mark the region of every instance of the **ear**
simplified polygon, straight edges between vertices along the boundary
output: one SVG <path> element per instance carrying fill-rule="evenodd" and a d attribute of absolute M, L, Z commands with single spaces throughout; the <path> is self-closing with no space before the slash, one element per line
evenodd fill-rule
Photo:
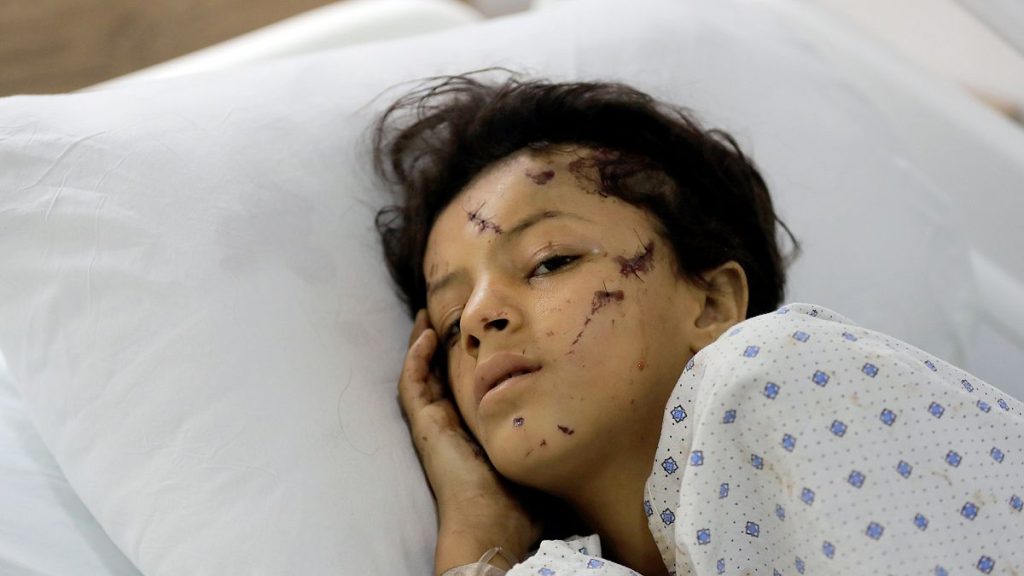
<path fill-rule="evenodd" d="M 701 308 L 693 326 L 695 338 L 691 340 L 691 354 L 695 354 L 704 347 L 712 343 L 727 330 L 734 325 L 745 320 L 748 303 L 748 287 L 746 275 L 742 267 L 736 261 L 730 261 L 702 275 L 710 285 L 709 289 L 697 287 L 698 294 L 701 299 Z"/>

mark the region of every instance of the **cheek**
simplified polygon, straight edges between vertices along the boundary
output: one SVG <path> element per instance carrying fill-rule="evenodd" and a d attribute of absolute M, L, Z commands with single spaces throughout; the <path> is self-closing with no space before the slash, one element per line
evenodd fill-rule
<path fill-rule="evenodd" d="M 582 275 L 579 280 L 559 290 L 557 294 L 543 301 L 537 310 L 537 317 L 547 319 L 538 333 L 551 354 L 567 357 L 582 368 L 588 362 L 604 365 L 614 356 L 616 362 L 627 362 L 635 372 L 647 369 L 647 331 L 652 327 L 645 317 L 650 311 L 645 303 L 648 298 L 659 297 L 647 282 L 658 283 L 655 263 L 656 243 L 652 240 L 638 245 L 628 256 L 607 255 L 593 266 L 594 273 Z"/>
<path fill-rule="evenodd" d="M 649 344 L 652 340 L 651 330 L 658 325 L 657 319 L 647 317 L 653 313 L 646 301 L 650 297 L 649 288 L 638 282 L 627 282 L 610 274 L 607 280 L 598 282 L 599 290 L 579 290 L 580 296 L 564 298 L 559 323 L 562 330 L 545 332 L 545 338 L 551 342 L 550 350 L 580 369 L 585 369 L 595 377 L 599 374 L 620 378 L 631 378 L 648 369 Z"/>

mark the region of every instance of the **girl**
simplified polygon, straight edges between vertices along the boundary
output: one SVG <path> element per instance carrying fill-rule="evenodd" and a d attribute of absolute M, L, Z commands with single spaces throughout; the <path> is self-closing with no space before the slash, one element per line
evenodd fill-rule
<path fill-rule="evenodd" d="M 399 385 L 400 401 L 439 511 L 435 574 L 664 574 L 1011 573 L 1024 567 L 1024 442 L 1020 403 L 960 370 L 890 337 L 859 327 L 828 308 L 782 303 L 786 264 L 776 231 L 798 244 L 777 215 L 759 172 L 726 133 L 704 129 L 685 112 L 619 83 L 481 82 L 469 74 L 441 79 L 394 102 L 377 123 L 374 144 L 377 171 L 401 193 L 401 204 L 380 211 L 377 222 L 390 270 L 415 321 Z M 591 537 L 552 538 L 551 519 L 568 517 Z"/>

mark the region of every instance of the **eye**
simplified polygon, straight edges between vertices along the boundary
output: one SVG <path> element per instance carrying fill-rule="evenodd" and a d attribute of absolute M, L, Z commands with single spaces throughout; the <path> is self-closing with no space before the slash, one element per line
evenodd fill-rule
<path fill-rule="evenodd" d="M 461 322 L 461 316 L 459 316 L 444 330 L 443 343 L 447 348 L 452 348 L 456 343 L 461 332 L 460 324 Z"/>
<path fill-rule="evenodd" d="M 563 256 L 559 255 L 547 259 L 540 263 L 531 273 L 531 277 L 536 276 L 543 276 L 556 271 L 573 262 L 579 258 L 578 256 Z"/>

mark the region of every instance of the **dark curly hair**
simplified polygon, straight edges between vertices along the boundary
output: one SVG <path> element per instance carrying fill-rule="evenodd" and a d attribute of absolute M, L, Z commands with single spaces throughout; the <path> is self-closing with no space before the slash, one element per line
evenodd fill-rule
<path fill-rule="evenodd" d="M 701 274 L 733 259 L 743 267 L 750 285 L 747 318 L 775 310 L 783 300 L 788 259 L 781 255 L 776 236 L 777 224 L 789 236 L 795 256 L 800 246 L 788 228 L 776 215 L 764 180 L 730 135 L 718 129 L 705 130 L 685 108 L 663 103 L 627 85 L 616 82 L 581 82 L 555 83 L 543 80 L 519 80 L 513 71 L 503 68 L 489 68 L 460 75 L 426 78 L 427 85 L 409 93 L 392 103 L 373 126 L 373 166 L 379 177 L 396 191 L 401 203 L 382 208 L 375 217 L 389 271 L 411 316 L 426 305 L 426 283 L 422 265 L 427 237 L 438 214 L 482 171 L 521 150 L 551 151 L 575 146 L 594 150 L 588 160 L 599 174 L 598 191 L 644 209 L 661 223 L 661 233 L 673 247 L 678 274 L 697 285 L 709 286 Z M 512 76 L 500 84 L 485 83 L 472 76 L 494 70 L 509 72 Z"/>

